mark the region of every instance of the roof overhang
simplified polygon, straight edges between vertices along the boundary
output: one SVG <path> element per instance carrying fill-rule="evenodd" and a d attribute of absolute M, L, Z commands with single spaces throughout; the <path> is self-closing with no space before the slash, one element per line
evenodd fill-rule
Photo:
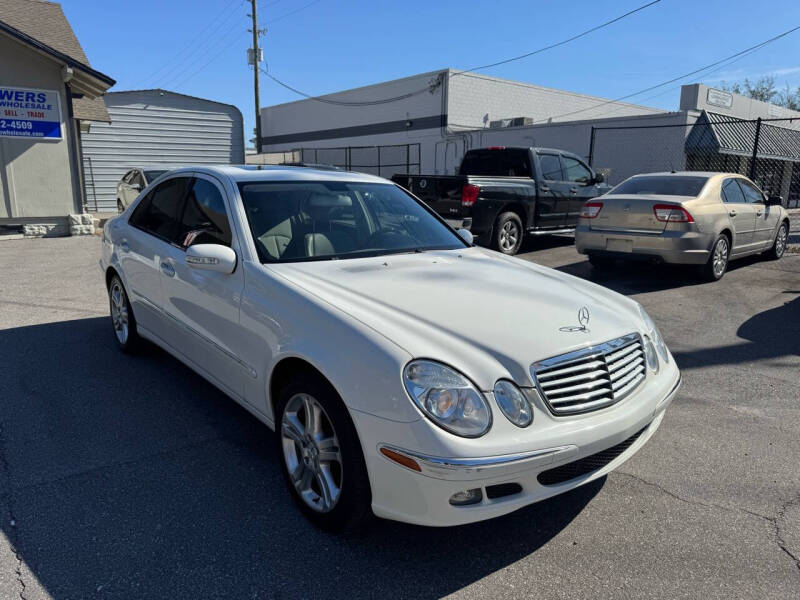
<path fill-rule="evenodd" d="M 752 157 L 756 138 L 757 122 L 752 120 L 746 120 L 711 112 L 703 111 L 700 117 L 694 124 L 686 140 L 685 149 L 688 154 L 713 152 L 723 154 Z M 762 121 L 758 139 L 758 148 L 756 158 L 800 162 L 800 130 L 777 126 Z"/>
<path fill-rule="evenodd" d="M 4 22 L 0 20 L 0 32 L 26 45 L 39 53 L 49 57 L 65 66 L 69 67 L 74 71 L 70 84 L 74 91 L 93 98 L 99 97 L 117 82 L 114 79 L 71 57 L 45 44 Z"/>

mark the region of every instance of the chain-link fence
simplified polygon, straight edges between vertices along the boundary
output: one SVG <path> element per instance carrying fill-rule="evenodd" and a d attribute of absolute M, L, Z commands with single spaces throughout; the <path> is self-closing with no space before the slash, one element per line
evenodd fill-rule
<path fill-rule="evenodd" d="M 247 156 L 247 164 L 274 165 L 296 163 L 327 165 L 338 167 L 346 170 L 367 173 L 387 178 L 399 172 L 419 174 L 421 166 L 420 143 L 373 146 L 355 146 L 324 148 L 302 148 Z"/>
<path fill-rule="evenodd" d="M 765 119 L 743 120 L 704 111 L 694 123 L 674 125 L 599 127 L 592 128 L 589 160 L 593 167 L 604 172 L 612 185 L 638 173 L 676 170 L 730 172 L 747 175 L 768 195 L 781 196 L 786 207 L 800 206 L 800 119 Z"/>

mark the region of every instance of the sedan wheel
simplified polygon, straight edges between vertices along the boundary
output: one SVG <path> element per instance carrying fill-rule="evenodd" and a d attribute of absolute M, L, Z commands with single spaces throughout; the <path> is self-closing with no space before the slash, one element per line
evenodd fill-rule
<path fill-rule="evenodd" d="M 788 236 L 788 228 L 786 223 L 782 223 L 778 229 L 774 243 L 771 249 L 766 253 L 770 258 L 776 260 L 781 258 L 785 252 L 787 246 Z"/>
<path fill-rule="evenodd" d="M 332 422 L 319 402 L 309 394 L 296 394 L 290 398 L 284 411 L 281 426 L 282 447 L 285 463 L 295 489 L 305 504 L 313 510 L 325 513 L 333 509 L 340 498 L 344 473 L 339 443 Z"/>
<path fill-rule="evenodd" d="M 359 529 L 371 515 L 371 489 L 360 442 L 348 410 L 333 387 L 316 371 L 302 369 L 295 373 L 293 380 L 282 388 L 276 400 L 277 431 L 276 442 L 282 458 L 282 472 L 297 504 L 307 517 L 318 526 L 331 531 L 345 531 Z"/>
<path fill-rule="evenodd" d="M 137 331 L 135 318 L 131 309 L 129 301 L 123 285 L 119 277 L 115 275 L 112 279 L 108 290 L 111 319 L 115 337 L 120 348 L 125 352 L 130 352 L 136 349 L 140 344 L 140 339 Z"/>
<path fill-rule="evenodd" d="M 703 274 L 705 278 L 710 281 L 716 281 L 722 278 L 726 272 L 729 259 L 730 248 L 727 236 L 721 234 L 717 239 L 712 248 L 711 254 L 706 264 L 703 268 Z"/>

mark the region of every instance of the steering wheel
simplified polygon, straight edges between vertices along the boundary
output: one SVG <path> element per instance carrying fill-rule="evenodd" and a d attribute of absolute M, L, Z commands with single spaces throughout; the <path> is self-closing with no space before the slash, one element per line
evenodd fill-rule
<path fill-rule="evenodd" d="M 365 244 L 367 247 L 384 246 L 386 241 L 388 241 L 391 248 L 391 239 L 396 236 L 409 237 L 404 231 L 398 228 L 386 227 L 382 227 L 371 234 L 367 239 Z"/>

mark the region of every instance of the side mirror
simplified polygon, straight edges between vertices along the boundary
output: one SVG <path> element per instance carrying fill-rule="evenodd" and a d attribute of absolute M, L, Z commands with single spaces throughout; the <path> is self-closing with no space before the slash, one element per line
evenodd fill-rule
<path fill-rule="evenodd" d="M 217 244 L 196 244 L 186 249 L 185 260 L 188 266 L 195 269 L 213 271 L 228 274 L 232 273 L 236 267 L 237 257 L 235 252 L 229 247 Z"/>
<path fill-rule="evenodd" d="M 766 205 L 769 206 L 782 206 L 783 204 L 783 200 L 782 196 L 769 196 L 766 201 Z"/>
<path fill-rule="evenodd" d="M 599 173 L 595 173 L 594 178 L 594 184 L 604 183 L 605 179 L 603 175 L 604 174 L 597 172 Z"/>
<path fill-rule="evenodd" d="M 469 230 L 461 228 L 457 230 L 457 234 L 467 243 L 472 246 L 474 238 L 472 234 Z"/>

